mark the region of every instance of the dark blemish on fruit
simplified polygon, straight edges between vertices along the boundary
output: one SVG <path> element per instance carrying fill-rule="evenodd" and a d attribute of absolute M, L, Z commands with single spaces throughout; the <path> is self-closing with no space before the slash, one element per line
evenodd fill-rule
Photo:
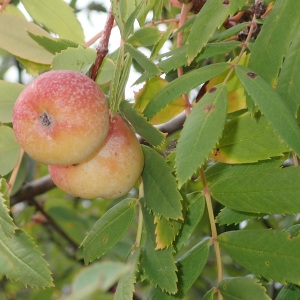
<path fill-rule="evenodd" d="M 223 5 L 229 5 L 230 3 L 230 1 L 228 0 L 224 0 L 223 3 Z"/>
<path fill-rule="evenodd" d="M 257 74 L 252 72 L 248 72 L 247 75 L 249 77 L 252 79 L 256 78 L 257 76 Z"/>
<path fill-rule="evenodd" d="M 204 106 L 203 109 L 205 112 L 209 113 L 215 109 L 215 105 L 213 104 L 208 104 Z"/>
<path fill-rule="evenodd" d="M 49 114 L 45 112 L 46 113 L 43 113 L 40 117 L 41 124 L 45 127 L 49 127 L 52 123 L 52 119 L 50 115 Z"/>
<path fill-rule="evenodd" d="M 219 151 L 221 150 L 218 148 L 217 147 L 214 155 L 217 156 Z"/>
<path fill-rule="evenodd" d="M 211 87 L 213 88 L 210 88 L 208 92 L 211 93 L 215 92 L 217 89 L 216 87 Z"/>
<path fill-rule="evenodd" d="M 80 163 L 74 163 L 76 164 L 72 164 L 72 166 L 76 166 Z"/>

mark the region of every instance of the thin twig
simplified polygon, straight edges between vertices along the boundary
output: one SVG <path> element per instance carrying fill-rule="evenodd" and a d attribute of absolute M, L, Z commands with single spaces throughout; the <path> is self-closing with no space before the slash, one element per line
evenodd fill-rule
<path fill-rule="evenodd" d="M 109 40 L 114 22 L 114 17 L 112 12 L 112 8 L 110 8 L 108 12 L 107 20 L 98 45 L 97 50 L 97 56 L 95 62 L 93 66 L 91 75 L 91 79 L 95 80 L 98 74 L 99 69 L 104 59 L 108 52 L 108 48 Z"/>
<path fill-rule="evenodd" d="M 13 195 L 10 199 L 10 205 L 12 206 L 23 201 L 25 201 L 34 198 L 35 196 L 43 194 L 48 191 L 55 187 L 55 185 L 52 180 L 50 176 L 51 175 L 47 175 L 42 177 L 31 182 L 25 183 L 22 187 L 18 192 L 17 194 Z"/>
<path fill-rule="evenodd" d="M 16 165 L 13 170 L 10 178 L 8 184 L 8 195 L 10 195 L 16 180 L 17 176 L 22 160 L 24 153 L 24 151 L 21 147 L 18 160 Z"/>
<path fill-rule="evenodd" d="M 200 173 L 203 186 L 203 192 L 205 197 L 208 214 L 209 218 L 212 236 L 212 241 L 214 245 L 217 267 L 218 277 L 217 275 L 218 281 L 218 285 L 222 280 L 223 274 L 221 258 L 221 254 L 219 244 L 217 238 L 218 236 L 216 227 L 215 220 L 212 203 L 211 199 L 211 195 L 206 179 L 203 167 L 200 168 Z M 223 298 L 221 294 L 217 288 L 218 294 L 218 300 L 222 300 Z"/>
<path fill-rule="evenodd" d="M 41 204 L 36 201 L 36 200 L 32 198 L 33 199 L 29 199 L 29 202 L 36 207 L 36 208 L 47 220 L 47 221 L 53 228 L 59 234 L 71 245 L 74 250 L 79 248 L 79 245 L 72 239 L 71 239 L 69 235 L 65 233 L 52 217 L 45 211 Z"/>
<path fill-rule="evenodd" d="M 192 1 L 190 2 L 182 5 L 181 13 L 179 23 L 179 27 L 181 27 L 186 21 L 188 14 L 193 6 L 193 2 Z M 185 102 L 185 106 L 186 116 L 190 115 L 191 107 L 188 96 L 185 92 L 182 96 Z M 177 46 L 178 48 L 182 47 L 183 41 L 183 31 L 181 31 L 178 33 L 177 42 Z M 178 77 L 181 77 L 183 74 L 183 67 L 179 67 L 177 70 Z"/>

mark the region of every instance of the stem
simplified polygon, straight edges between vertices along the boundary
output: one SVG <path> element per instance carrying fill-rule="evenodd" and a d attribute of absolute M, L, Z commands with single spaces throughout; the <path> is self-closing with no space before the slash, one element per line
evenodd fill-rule
<path fill-rule="evenodd" d="M 101 35 L 97 49 L 97 56 L 95 62 L 93 66 L 91 75 L 91 79 L 95 80 L 98 74 L 99 69 L 104 59 L 108 52 L 109 36 L 110 38 L 112 28 L 114 23 L 114 17 L 112 13 L 112 8 L 110 8 L 108 12 L 107 20 L 103 31 Z"/>
<path fill-rule="evenodd" d="M 241 50 L 239 54 L 235 65 L 232 66 L 223 82 L 224 86 L 229 79 L 234 70 L 234 66 L 238 64 L 239 63 L 241 59 L 243 54 L 247 48 L 248 44 L 249 41 L 252 35 L 254 29 L 256 25 L 255 20 L 256 20 L 256 16 L 254 14 L 252 20 L 250 23 L 249 31 L 246 39 L 245 42 L 242 43 Z"/>
<path fill-rule="evenodd" d="M 295 152 L 292 152 L 293 161 L 295 166 L 299 166 L 299 163 L 297 155 L 296 156 Z"/>
<path fill-rule="evenodd" d="M 138 248 L 140 246 L 142 234 L 143 224 L 143 217 L 141 205 L 140 201 L 138 202 L 139 208 L 138 225 L 137 231 L 136 240 L 134 247 L 134 248 Z M 140 199 L 144 197 L 144 192 L 142 179 L 140 177 L 139 184 L 139 199 Z"/>
<path fill-rule="evenodd" d="M 21 164 L 24 153 L 24 151 L 21 147 L 18 160 L 16 165 L 13 170 L 10 178 L 8 184 L 8 195 L 10 195 L 13 187 L 16 180 L 17 175 Z"/>
<path fill-rule="evenodd" d="M 208 186 L 207 183 L 203 167 L 201 167 L 200 170 L 201 179 L 203 184 L 203 192 L 205 197 L 208 214 L 209 218 L 212 236 L 212 241 L 214 245 L 215 252 L 217 265 L 217 269 L 218 275 L 217 274 L 218 284 L 222 281 L 223 274 L 222 276 L 222 269 L 221 254 L 219 244 L 217 240 L 217 235 L 218 237 L 215 221 L 211 197 L 211 194 Z M 223 299 L 221 294 L 218 289 L 218 300 L 222 300 Z"/>
<path fill-rule="evenodd" d="M 179 23 L 179 28 L 186 22 L 188 14 L 193 6 L 193 2 L 192 1 L 190 2 L 182 5 L 181 13 Z M 185 102 L 185 106 L 186 116 L 189 116 L 191 111 L 191 107 L 188 96 L 185 92 L 182 96 Z M 177 42 L 177 48 L 179 48 L 182 46 L 183 42 L 183 31 L 181 31 L 178 33 Z M 180 66 L 177 70 L 178 77 L 181 77 L 183 74 L 183 68 L 181 67 Z"/>

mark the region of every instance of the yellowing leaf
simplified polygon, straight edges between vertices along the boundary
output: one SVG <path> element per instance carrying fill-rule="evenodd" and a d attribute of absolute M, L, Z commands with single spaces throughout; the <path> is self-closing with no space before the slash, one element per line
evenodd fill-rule
<path fill-rule="evenodd" d="M 179 220 L 168 219 L 161 216 L 154 216 L 154 222 L 156 225 L 155 231 L 156 237 L 156 246 L 155 250 L 166 248 L 170 246 L 177 236 L 182 225 L 182 222 Z"/>
<path fill-rule="evenodd" d="M 159 77 L 154 77 L 146 82 L 144 86 L 135 94 L 135 103 L 134 107 L 138 110 L 139 113 L 143 113 L 145 108 L 153 97 L 165 86 L 168 84 L 168 81 Z M 165 122 L 171 119 L 183 111 L 185 107 L 185 102 L 181 96 L 173 101 L 152 118 L 149 120 L 153 124 L 160 124 Z"/>
<path fill-rule="evenodd" d="M 229 113 L 237 111 L 246 108 L 246 96 L 244 92 L 244 89 L 238 78 L 235 74 L 231 74 L 226 84 L 228 92 L 228 103 L 227 112 Z M 212 79 L 206 84 L 205 89 L 207 91 L 208 91 L 214 86 L 218 84 L 223 82 L 226 77 L 228 73 L 228 71 L 227 71 Z M 242 59 L 240 60 L 239 64 L 246 66 L 248 62 L 249 58 L 249 55 L 243 55 Z M 237 59 L 232 60 L 233 65 L 235 63 Z"/>

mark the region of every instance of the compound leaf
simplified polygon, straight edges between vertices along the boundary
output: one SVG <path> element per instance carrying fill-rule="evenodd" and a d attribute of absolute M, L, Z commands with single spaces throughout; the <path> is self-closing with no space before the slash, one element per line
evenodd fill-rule
<path fill-rule="evenodd" d="M 288 282 L 300 285 L 300 275 L 298 270 L 300 269 L 300 257 L 299 253 L 300 241 L 300 236 L 294 237 L 288 232 L 277 230 L 249 230 L 232 231 L 223 233 L 217 238 L 221 248 L 233 259 L 250 271 L 267 279 L 276 281 L 285 284 Z"/>
<path fill-rule="evenodd" d="M 86 263 L 95 260 L 103 255 L 109 250 L 124 236 L 131 225 L 133 221 L 135 213 L 136 199 L 129 199 L 131 198 L 123 200 L 108 210 L 94 225 L 91 231 L 85 238 L 82 243 L 84 251 L 84 259 Z"/>

